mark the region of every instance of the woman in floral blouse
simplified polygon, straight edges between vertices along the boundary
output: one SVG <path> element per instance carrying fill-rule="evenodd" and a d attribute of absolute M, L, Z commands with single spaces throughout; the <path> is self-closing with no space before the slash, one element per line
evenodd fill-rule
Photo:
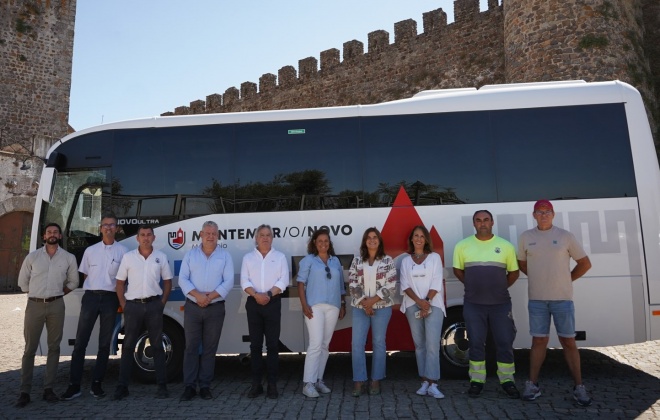
<path fill-rule="evenodd" d="M 353 396 L 357 397 L 363 394 L 365 390 L 365 384 L 368 378 L 366 366 L 365 345 L 369 328 L 372 330 L 372 346 L 373 350 L 371 374 L 372 381 L 369 390 L 370 395 L 380 394 L 380 385 L 379 381 L 385 377 L 386 369 L 386 331 L 392 312 L 393 297 L 395 292 L 396 280 L 396 270 L 394 260 L 384 252 L 384 246 L 380 232 L 375 228 L 369 228 L 364 233 L 360 248 L 360 256 L 354 258 L 349 271 L 350 288 L 352 308 L 352 360 L 354 387 Z"/>

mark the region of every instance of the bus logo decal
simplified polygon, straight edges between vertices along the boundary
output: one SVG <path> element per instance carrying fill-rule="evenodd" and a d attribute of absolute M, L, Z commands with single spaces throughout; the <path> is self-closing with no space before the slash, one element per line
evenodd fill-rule
<path fill-rule="evenodd" d="M 168 232 L 168 242 L 171 248 L 175 250 L 177 250 L 181 248 L 185 243 L 185 232 L 180 228 L 179 227 L 178 231 L 172 232 Z"/>

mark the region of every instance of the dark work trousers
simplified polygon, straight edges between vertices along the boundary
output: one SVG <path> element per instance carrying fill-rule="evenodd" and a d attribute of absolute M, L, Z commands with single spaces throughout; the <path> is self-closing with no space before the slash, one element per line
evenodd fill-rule
<path fill-rule="evenodd" d="M 125 335 L 122 347 L 122 351 L 120 367 L 119 385 L 128 386 L 130 379 L 135 347 L 142 330 L 143 325 L 147 328 L 153 356 L 156 379 L 158 384 L 166 384 L 166 375 L 165 356 L 162 341 L 163 319 L 163 312 L 164 306 L 159 296 L 158 298 L 145 303 L 127 301 L 124 310 L 124 327 Z"/>
<path fill-rule="evenodd" d="M 513 348 L 513 344 L 516 334 L 516 329 L 512 315 L 512 304 L 509 302 L 503 304 L 487 305 L 475 304 L 464 301 L 463 312 L 463 316 L 466 324 L 469 341 L 469 350 L 470 360 L 477 361 L 485 361 L 485 347 L 488 331 L 489 327 L 496 346 L 496 356 L 497 362 L 509 364 L 514 362 Z"/>
<path fill-rule="evenodd" d="M 114 292 L 100 290 L 98 291 L 86 290 L 82 298 L 81 307 L 74 348 L 72 355 L 70 373 L 70 383 L 80 386 L 82 378 L 86 351 L 97 317 L 99 320 L 98 351 L 91 381 L 103 381 L 107 366 L 119 304 L 118 295 Z"/>
<path fill-rule="evenodd" d="M 183 366 L 184 385 L 195 388 L 198 383 L 200 388 L 209 388 L 214 377 L 215 359 L 222 330 L 225 316 L 225 301 L 215 302 L 203 308 L 187 298 L 184 310 L 184 328 L 186 343 Z M 202 352 L 200 356 L 200 345 Z"/>
<path fill-rule="evenodd" d="M 263 362 L 262 358 L 264 338 L 265 337 L 267 352 L 267 379 L 268 383 L 276 383 L 278 376 L 278 366 L 279 342 L 281 323 L 281 297 L 278 296 L 271 299 L 267 305 L 259 305 L 253 297 L 248 297 L 245 305 L 247 316 L 250 340 L 252 376 L 252 381 L 254 384 L 262 382 L 263 374 Z"/>

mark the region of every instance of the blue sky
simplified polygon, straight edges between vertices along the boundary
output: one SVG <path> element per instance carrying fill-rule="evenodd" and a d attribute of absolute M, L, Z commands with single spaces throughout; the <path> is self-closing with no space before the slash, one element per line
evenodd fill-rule
<path fill-rule="evenodd" d="M 291 65 L 298 69 L 298 60 L 311 56 L 320 60 L 320 52 L 332 48 L 341 50 L 344 42 L 356 39 L 367 45 L 367 33 L 380 29 L 388 31 L 393 43 L 394 23 L 411 18 L 417 21 L 418 33 L 423 31 L 422 13 L 441 8 L 447 13 L 449 22 L 453 22 L 453 0 L 340 0 L 322 1 L 300 0 L 243 0 L 239 1 L 215 0 L 115 0 L 109 1 L 79 0 L 77 4 L 69 125 L 78 130 L 103 123 L 154 116 L 214 93 L 224 93 L 227 88 L 249 81 L 256 83 L 264 73 L 276 74 L 281 67 Z M 480 0 L 482 11 L 487 9 L 487 0 Z"/>

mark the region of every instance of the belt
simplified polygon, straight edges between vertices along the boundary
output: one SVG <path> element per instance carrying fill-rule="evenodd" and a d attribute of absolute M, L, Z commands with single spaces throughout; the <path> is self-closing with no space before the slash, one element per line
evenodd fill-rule
<path fill-rule="evenodd" d="M 113 291 L 101 290 L 91 290 L 87 289 L 89 290 L 85 290 L 85 292 L 89 292 L 95 294 L 102 295 L 115 294 L 117 293 Z"/>
<path fill-rule="evenodd" d="M 135 299 L 130 300 L 131 302 L 140 303 L 148 303 L 155 300 L 159 299 L 159 296 L 151 296 L 151 297 Z"/>
<path fill-rule="evenodd" d="M 226 301 L 223 300 L 219 301 L 211 303 L 208 305 L 206 306 L 211 306 L 217 304 L 224 304 L 225 302 Z M 200 306 L 197 303 L 188 298 L 185 299 L 195 305 Z"/>
<path fill-rule="evenodd" d="M 28 300 L 41 303 L 47 303 L 52 302 L 63 297 L 63 295 L 58 295 L 60 296 L 55 296 L 47 298 L 40 298 L 32 297 L 28 297 Z"/>

